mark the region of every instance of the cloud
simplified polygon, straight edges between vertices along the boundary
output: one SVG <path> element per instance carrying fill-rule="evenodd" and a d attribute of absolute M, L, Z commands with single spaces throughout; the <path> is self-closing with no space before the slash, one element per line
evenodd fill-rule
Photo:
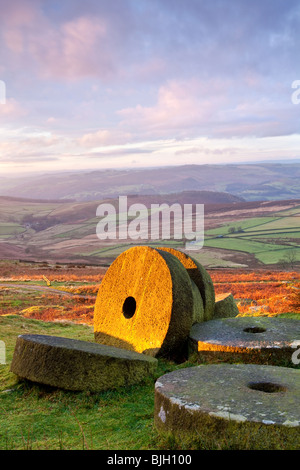
<path fill-rule="evenodd" d="M 263 74 L 281 70 L 275 53 L 284 51 L 285 59 L 290 60 L 299 40 L 295 26 L 297 18 L 297 2 L 291 0 L 287 3 L 279 0 L 261 2 L 255 1 L 250 3 L 242 0 L 229 2 L 216 0 L 211 4 L 190 0 L 187 6 L 178 1 L 167 2 L 144 0 L 137 5 L 129 0 L 116 0 L 112 3 L 87 0 L 84 4 L 78 0 L 66 1 L 59 6 L 46 0 L 33 0 L 8 2 L 0 0 L 2 14 L 1 27 L 3 44 L 14 57 L 6 56 L 10 64 L 14 62 L 31 68 L 43 78 L 68 80 L 94 76 L 104 80 L 125 80 L 129 82 L 157 83 L 157 79 L 165 81 L 175 76 L 185 78 L 192 75 L 208 79 L 211 74 L 231 75 L 233 70 L 238 74 L 246 69 L 258 69 Z"/>
<path fill-rule="evenodd" d="M 141 148 L 121 148 L 117 149 L 113 149 L 104 151 L 94 151 L 87 154 L 86 155 L 87 158 L 116 158 L 125 156 L 126 157 L 131 155 L 135 155 L 150 154 L 154 152 L 154 150 Z"/>
<path fill-rule="evenodd" d="M 33 1 L 21 2 L 17 0 L 14 6 L 4 4 L 2 13 L 5 18 L 1 25 L 3 42 L 10 54 L 14 54 L 14 58 L 21 67 L 27 62 L 27 66 L 33 69 L 43 79 L 79 79 L 83 77 L 92 76 L 106 77 L 110 75 L 113 68 L 110 51 L 110 47 L 106 40 L 109 36 L 105 19 L 98 16 L 92 16 L 84 12 L 80 15 L 55 23 L 45 13 L 42 8 L 47 2 L 37 2 Z"/>
<path fill-rule="evenodd" d="M 120 127 L 127 129 L 134 128 L 136 132 L 145 138 L 162 138 L 175 137 L 179 139 L 192 138 L 203 135 L 210 138 L 223 137 L 261 137 L 299 133 L 299 128 L 297 116 L 298 110 L 295 106 L 291 106 L 290 98 L 291 90 L 275 83 L 266 84 L 253 75 L 246 74 L 243 80 L 237 83 L 234 78 L 220 79 L 212 79 L 208 82 L 196 79 L 170 81 L 159 89 L 156 103 L 152 106 L 146 106 L 138 105 L 134 107 L 121 109 L 117 113 L 121 119 Z"/>
<path fill-rule="evenodd" d="M 59 159 L 59 151 L 62 147 L 63 143 L 62 139 L 54 135 L 46 136 L 28 136 L 24 135 L 21 137 L 12 132 L 8 139 L 2 138 L 0 142 L 0 160 L 2 163 L 7 162 L 11 163 L 16 162 L 30 163 L 34 161 L 41 162 L 46 161 L 50 161 Z"/>
<path fill-rule="evenodd" d="M 121 109 L 118 113 L 122 120 L 121 125 L 138 129 L 144 133 L 146 137 L 154 136 L 159 137 L 175 134 L 180 137 L 190 136 L 199 131 L 198 128 L 201 123 L 211 120 L 212 115 L 216 113 L 220 106 L 226 99 L 220 92 L 225 88 L 223 84 L 215 82 L 210 84 L 193 79 L 185 81 L 172 80 L 165 85 L 161 86 L 158 92 L 156 105 L 147 107 L 139 105 L 133 108 L 129 108 Z"/>
<path fill-rule="evenodd" d="M 26 116 L 28 112 L 22 105 L 13 98 L 9 98 L 5 100 L 5 103 L 1 104 L 0 105 L 0 122 L 7 122 L 8 118 L 9 120 L 13 119 Z"/>
<path fill-rule="evenodd" d="M 13 62 L 35 68 L 42 77 L 49 79 L 57 78 L 67 80 L 93 76 L 103 80 L 125 80 L 129 83 L 156 83 L 177 77 L 186 78 L 190 76 L 209 79 L 213 75 L 230 76 L 234 73 L 236 77 L 247 70 L 255 70 L 264 76 L 283 75 L 282 63 L 290 68 L 299 47 L 299 4 L 297 0 L 272 0 L 258 1 L 234 0 L 230 2 L 215 0 L 211 3 L 189 0 L 187 5 L 177 0 L 162 2 L 158 0 L 144 0 L 136 3 L 129 0 L 116 0 L 109 2 L 66 0 L 61 4 L 44 0 L 15 0 L 11 2 L 0 0 L 2 16 L 1 25 L 3 44 L 14 57 L 6 56 L 10 64 Z"/>
<path fill-rule="evenodd" d="M 80 146 L 89 148 L 96 147 L 125 144 L 131 139 L 131 135 L 132 134 L 116 130 L 113 131 L 105 129 L 101 129 L 95 132 L 85 134 L 77 140 Z"/>
<path fill-rule="evenodd" d="M 252 0 L 223 0 L 205 1 L 117 0 L 110 2 L 67 0 L 63 2 L 43 0 L 0 0 L 0 79 L 6 82 L 8 103 L 0 106 L 0 126 L 4 129 L 35 129 L 36 134 L 48 133 L 59 138 L 52 146 L 25 137 L 21 130 L 15 141 L 22 145 L 8 149 L 7 159 L 24 155 L 24 161 L 37 151 L 41 151 L 41 159 L 47 158 L 47 151 L 71 166 L 73 155 L 99 153 L 99 158 L 106 154 L 109 164 L 112 151 L 120 152 L 128 146 L 145 149 L 150 141 L 156 146 L 155 155 L 159 161 L 159 146 L 162 141 L 186 142 L 186 148 L 175 149 L 169 158 L 178 163 L 188 156 L 197 158 L 197 147 L 191 142 L 198 138 L 221 139 L 274 137 L 299 134 L 299 107 L 291 104 L 291 83 L 300 78 L 297 58 L 300 50 L 300 11 L 299 0 Z M 216 149 L 200 146 L 200 153 L 214 159 L 223 148 L 236 148 L 230 143 L 226 146 L 216 145 Z M 223 152 L 224 159 L 231 154 Z"/>
<path fill-rule="evenodd" d="M 201 146 L 197 147 L 188 147 L 184 149 L 176 151 L 174 155 L 189 155 L 193 154 L 200 155 L 213 155 L 211 156 L 220 155 L 232 155 L 238 153 L 239 149 L 234 147 L 222 148 L 208 148 Z"/>
<path fill-rule="evenodd" d="M 103 21 L 87 16 L 82 16 L 62 24 L 57 30 L 50 25 L 39 41 L 36 34 L 29 38 L 29 50 L 36 61 L 39 67 L 40 74 L 45 78 L 55 78 L 78 79 L 83 77 L 96 75 L 105 77 L 110 75 L 113 68 L 110 57 L 105 48 L 106 26 Z M 101 44 L 103 46 L 98 49 Z"/>

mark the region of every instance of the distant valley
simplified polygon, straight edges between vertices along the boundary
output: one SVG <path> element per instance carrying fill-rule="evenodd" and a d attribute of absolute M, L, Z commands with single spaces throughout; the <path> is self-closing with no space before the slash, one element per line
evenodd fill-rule
<path fill-rule="evenodd" d="M 204 191 L 228 193 L 242 200 L 249 201 L 296 199 L 300 198 L 300 163 L 285 164 L 275 163 L 259 164 L 203 165 L 190 165 L 145 169 L 106 170 L 52 173 L 27 176 L 21 178 L 5 177 L 0 178 L 0 195 L 46 200 L 59 199 L 83 202 L 114 198 L 120 195 L 163 195 L 188 191 Z"/>
<path fill-rule="evenodd" d="M 147 207 L 142 219 L 146 221 L 151 220 L 152 204 L 195 204 L 204 204 L 204 218 L 205 240 L 204 247 L 196 252 L 191 254 L 206 267 L 257 268 L 279 265 L 283 262 L 289 269 L 299 265 L 300 259 L 299 241 L 300 237 L 300 199 L 273 201 L 244 201 L 237 197 L 224 193 L 188 191 L 164 196 L 127 196 L 128 207 L 137 202 Z M 151 235 L 146 239 L 109 239 L 101 240 L 97 237 L 96 228 L 100 220 L 96 215 L 98 205 L 105 202 L 114 206 L 118 215 L 118 198 L 86 202 L 51 200 L 46 201 L 8 197 L 0 197 L 0 259 L 11 259 L 53 263 L 91 264 L 107 266 L 123 251 L 137 244 L 145 244 L 156 247 L 161 246 L 169 246 L 185 250 L 185 241 L 172 238 L 167 239 L 151 240 Z"/>
<path fill-rule="evenodd" d="M 18 259 L 40 262 L 93 264 L 107 266 L 123 251 L 134 244 L 164 245 L 184 249 L 185 241 L 173 239 L 151 241 L 151 237 L 134 241 L 129 238 L 123 240 L 113 239 L 99 240 L 96 234 L 96 228 L 100 219 L 95 214 L 100 203 L 112 203 L 118 214 L 118 199 L 120 195 L 127 196 L 128 207 L 137 202 L 147 207 L 143 217 L 147 220 L 151 219 L 152 204 L 194 204 L 203 204 L 205 216 L 205 239 L 204 248 L 192 254 L 204 265 L 210 267 L 248 267 L 255 268 L 284 265 L 290 269 L 300 264 L 300 163 L 289 164 L 269 163 L 264 164 L 216 165 L 188 165 L 164 168 L 69 172 L 30 176 L 19 178 L 0 177 L 0 259 Z"/>

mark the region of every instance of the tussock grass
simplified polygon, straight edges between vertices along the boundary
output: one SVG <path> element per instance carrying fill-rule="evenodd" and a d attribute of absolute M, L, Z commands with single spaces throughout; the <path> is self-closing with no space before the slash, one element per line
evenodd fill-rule
<path fill-rule="evenodd" d="M 207 441 L 204 432 L 199 435 L 197 441 L 188 443 L 179 443 L 171 436 L 162 437 L 156 430 L 153 423 L 154 401 L 154 383 L 157 378 L 166 373 L 182 367 L 196 366 L 196 358 L 191 357 L 188 361 L 177 364 L 170 361 L 160 360 L 156 376 L 147 379 L 141 384 L 100 393 L 78 392 L 70 392 L 20 380 L 9 371 L 17 336 L 23 333 L 56 335 L 89 341 L 94 341 L 93 328 L 87 325 L 47 322 L 22 317 L 18 315 L 0 316 L 0 339 L 6 342 L 6 365 L 0 365 L 0 450 L 160 450 L 253 449 L 260 448 L 260 437 L 256 440 L 249 435 L 249 439 L 243 438 L 240 442 L 236 434 L 231 438 L 226 435 L 216 435 L 215 439 Z M 288 445 L 280 437 L 276 443 L 276 432 L 274 429 L 275 449 L 290 449 Z"/>
<path fill-rule="evenodd" d="M 9 371 L 17 336 L 24 333 L 54 335 L 68 337 L 88 341 L 94 341 L 93 328 L 86 325 L 78 325 L 70 323 L 58 323 L 29 319 L 16 315 L 0 316 L 0 339 L 6 343 L 6 365 L 0 365 L 0 450 L 50 450 L 55 449 L 78 450 L 94 450 L 127 449 L 134 450 L 160 448 L 160 439 L 153 426 L 154 392 L 154 382 L 158 376 L 177 367 L 174 363 L 162 362 L 154 378 L 148 378 L 141 384 L 100 393 L 78 392 L 70 392 L 20 380 Z"/>

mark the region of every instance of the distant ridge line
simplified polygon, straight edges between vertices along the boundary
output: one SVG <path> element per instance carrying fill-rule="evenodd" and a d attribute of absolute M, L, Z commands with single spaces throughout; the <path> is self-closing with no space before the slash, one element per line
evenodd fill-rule
<path fill-rule="evenodd" d="M 0 200 L 6 200 L 16 202 L 20 201 L 21 202 L 43 203 L 69 203 L 78 202 L 74 199 L 36 199 L 28 198 L 16 197 L 1 195 Z"/>

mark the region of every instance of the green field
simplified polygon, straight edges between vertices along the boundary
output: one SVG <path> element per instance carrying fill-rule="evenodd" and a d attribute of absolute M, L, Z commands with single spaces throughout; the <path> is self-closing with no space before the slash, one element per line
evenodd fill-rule
<path fill-rule="evenodd" d="M 16 223 L 0 223 L 0 238 L 7 238 L 13 235 L 19 234 L 25 231 L 25 228 Z"/>
<path fill-rule="evenodd" d="M 257 227 L 274 220 L 278 219 L 274 217 L 262 217 L 260 218 L 252 218 L 236 222 L 228 223 L 230 224 L 225 224 L 217 228 L 209 230 L 205 233 L 209 236 L 218 235 L 227 235 L 230 228 L 234 228 L 241 227 L 243 231 L 252 228 Z"/>
<path fill-rule="evenodd" d="M 271 233 L 266 231 L 256 232 L 250 234 L 244 235 L 244 237 L 248 237 L 250 236 L 260 241 L 260 239 L 266 239 L 270 238 L 271 239 L 275 238 L 275 239 L 279 238 L 278 236 L 279 234 L 281 239 L 288 238 L 293 238 L 295 239 L 300 238 L 300 231 L 286 230 L 285 232 L 279 231 L 272 231 Z M 243 236 L 238 237 L 243 239 Z"/>
<path fill-rule="evenodd" d="M 275 264 L 285 260 L 291 263 L 300 262 L 300 224 L 299 207 L 292 209 L 277 212 L 276 216 L 268 217 L 256 217 L 225 224 L 205 232 L 205 247 L 217 248 L 254 254 L 255 258 L 264 264 Z"/>
<path fill-rule="evenodd" d="M 101 218 L 95 217 L 99 201 L 82 203 L 72 202 L 34 202 L 0 199 L 0 241 L 4 255 L 11 257 L 18 253 L 18 258 L 35 260 L 46 259 L 81 259 L 85 262 L 108 263 L 132 245 L 145 244 L 152 246 L 171 246 L 184 249 L 185 241 L 171 240 L 113 240 L 99 240 L 95 231 Z M 204 248 L 192 254 L 206 266 L 221 266 L 236 267 L 255 263 L 259 264 L 296 263 L 300 261 L 300 205 L 296 202 L 285 202 L 285 210 L 279 211 L 279 203 L 274 201 L 267 211 L 261 206 L 244 206 L 242 218 L 240 206 L 233 204 L 224 208 L 228 212 L 222 225 L 223 206 L 215 214 L 215 208 L 207 217 L 213 228 L 206 230 Z M 245 258 L 241 253 L 250 254 Z M 118 213 L 115 221 L 118 226 Z M 262 216 L 258 216 L 261 210 Z"/>
<path fill-rule="evenodd" d="M 71 239 L 77 238 L 81 238 L 85 236 L 90 235 L 95 233 L 95 223 L 93 224 L 85 224 L 87 223 L 80 225 L 79 224 L 71 226 L 70 227 L 69 231 L 67 226 L 65 226 L 66 231 L 64 231 L 60 233 L 55 235 L 54 238 L 64 238 L 68 239 L 73 238 Z"/>

